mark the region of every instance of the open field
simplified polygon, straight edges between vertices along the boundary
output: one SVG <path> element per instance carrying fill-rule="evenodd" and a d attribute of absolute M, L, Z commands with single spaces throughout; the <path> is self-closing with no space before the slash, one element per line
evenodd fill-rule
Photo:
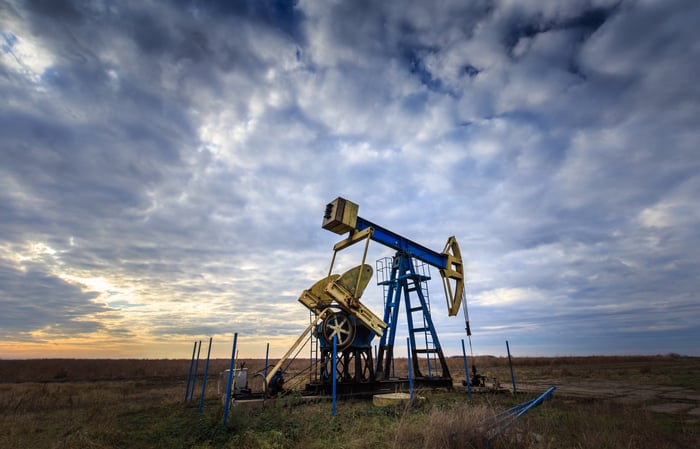
<path fill-rule="evenodd" d="M 183 403 L 189 360 L 0 360 L 0 448 L 356 448 L 387 448 L 484 447 L 485 429 L 479 425 L 484 419 L 540 394 L 551 385 L 558 387 L 552 400 L 531 411 L 491 443 L 496 448 L 700 448 L 700 358 L 673 356 L 648 357 L 604 357 L 514 358 L 518 395 L 489 393 L 475 394 L 471 403 L 459 382 L 465 377 L 462 358 L 449 359 L 456 391 L 419 392 L 427 401 L 410 411 L 402 407 L 376 408 L 368 401 L 339 402 L 337 417 L 331 417 L 329 401 L 306 402 L 294 394 L 279 400 L 253 404 L 238 403 L 231 411 L 228 428 L 222 426 L 223 407 L 216 393 L 218 372 L 229 367 L 227 360 L 212 360 L 202 413 L 198 409 L 202 383 L 198 383 L 192 404 Z M 476 363 L 481 373 L 507 388 L 511 382 L 506 358 L 477 357 Z M 247 360 L 249 374 L 263 368 L 263 360 Z M 291 370 L 303 370 L 307 362 L 297 360 Z M 400 375 L 406 360 L 396 360 L 396 371 Z M 251 388 L 257 388 L 251 374 Z"/>

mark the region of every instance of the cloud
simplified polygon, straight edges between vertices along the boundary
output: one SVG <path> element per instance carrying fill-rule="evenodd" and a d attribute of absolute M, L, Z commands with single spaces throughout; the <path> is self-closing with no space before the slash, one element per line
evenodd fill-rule
<path fill-rule="evenodd" d="M 2 303 L 4 310 L 0 323 L 4 339 L 32 340 L 38 334 L 49 337 L 62 338 L 69 336 L 85 336 L 98 331 L 102 328 L 101 316 L 112 311 L 107 305 L 99 301 L 97 292 L 86 289 L 81 285 L 62 278 L 47 270 L 46 266 L 51 265 L 56 252 L 45 245 L 35 243 L 24 253 L 8 253 L 5 247 L 2 252 L 3 256 L 0 268 L 0 280 L 3 287 Z M 11 263 L 12 258 L 20 263 Z"/>
<path fill-rule="evenodd" d="M 0 303 L 8 313 L 5 340 L 42 343 L 51 338 L 83 354 L 86 335 L 117 352 L 119 345 L 138 356 L 183 356 L 197 335 L 228 336 L 237 329 L 252 343 L 272 339 L 280 345 L 291 342 L 306 324 L 308 314 L 295 298 L 326 273 L 337 236 L 319 229 L 324 205 L 338 195 L 360 203 L 360 215 L 438 251 L 450 235 L 458 236 L 465 259 L 475 347 L 496 351 L 509 335 L 539 353 L 658 352 L 697 353 L 687 342 L 698 333 L 697 270 L 699 159 L 696 154 L 699 89 L 694 81 L 698 66 L 698 6 L 689 2 L 579 1 L 562 4 L 522 1 L 441 2 L 437 7 L 420 2 L 275 2 L 119 4 L 59 2 L 11 2 L 0 11 L 0 132 L 3 136 L 0 152 Z M 455 353 L 464 323 L 444 317 L 440 286 L 434 284 L 434 320 L 449 338 L 442 346 Z M 338 256 L 338 272 L 359 263 L 362 250 L 352 249 Z M 362 300 L 381 315 L 381 289 L 372 284 Z M 371 244 L 368 260 L 391 255 L 389 250 Z"/>

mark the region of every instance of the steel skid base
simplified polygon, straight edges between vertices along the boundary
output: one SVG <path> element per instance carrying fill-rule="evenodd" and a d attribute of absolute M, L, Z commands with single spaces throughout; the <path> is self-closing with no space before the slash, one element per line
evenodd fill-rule
<path fill-rule="evenodd" d="M 390 393 L 400 391 L 408 391 L 409 387 L 409 378 L 395 378 L 386 380 L 378 380 L 371 382 L 338 382 L 336 385 L 336 393 L 339 398 L 362 397 L 370 397 L 375 394 Z M 448 389 L 453 389 L 453 381 L 449 378 L 413 378 L 413 388 Z M 328 382 L 312 382 L 307 384 L 303 394 L 316 395 L 332 395 L 332 384 Z"/>
<path fill-rule="evenodd" d="M 379 380 L 375 374 L 372 352 L 369 347 L 350 347 L 337 352 L 336 373 L 336 393 L 339 398 L 362 397 L 370 397 L 375 394 L 396 392 L 401 390 L 408 391 L 410 383 L 408 377 L 391 377 Z M 321 396 L 332 395 L 332 358 L 332 352 L 327 348 L 321 348 L 320 375 L 318 379 L 307 383 L 303 394 L 308 395 Z M 437 377 L 418 376 L 413 378 L 414 388 L 426 388 L 435 389 L 442 388 L 449 389 L 453 388 L 452 378 L 447 376 Z"/>

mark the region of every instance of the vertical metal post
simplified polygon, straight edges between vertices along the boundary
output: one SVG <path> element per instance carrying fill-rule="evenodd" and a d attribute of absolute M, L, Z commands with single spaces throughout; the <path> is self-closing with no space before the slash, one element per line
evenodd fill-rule
<path fill-rule="evenodd" d="M 362 259 L 361 266 L 362 267 L 364 266 L 366 258 L 368 247 L 372 233 L 370 232 L 367 237 Z M 363 269 L 360 269 L 358 274 L 358 278 L 356 284 L 354 292 L 356 296 L 358 291 L 361 283 L 362 273 Z"/>
<path fill-rule="evenodd" d="M 469 374 L 469 370 L 466 352 L 465 347 L 464 339 L 461 339 L 462 350 L 463 352 L 464 366 L 468 391 L 468 396 L 471 401 L 472 399 L 472 394 L 470 378 Z"/>
<path fill-rule="evenodd" d="M 408 365 L 408 370 L 409 386 L 410 396 L 409 405 L 412 406 L 414 401 L 413 382 L 412 364 L 411 351 L 410 340 L 408 336 L 406 339 L 407 343 Z"/>
<path fill-rule="evenodd" d="M 269 349 L 270 345 L 268 341 L 266 348 L 265 366 L 264 369 L 263 378 L 266 379 L 267 377 L 268 366 L 269 360 Z"/>
<path fill-rule="evenodd" d="M 224 428 L 227 424 L 228 415 L 231 401 L 231 395 L 235 364 L 235 360 L 237 340 L 237 333 L 234 333 L 233 347 L 232 352 L 229 371 L 229 375 L 227 387 L 227 393 L 225 403 L 224 418 L 223 416 Z"/>
<path fill-rule="evenodd" d="M 212 337 L 210 337 L 208 348 L 207 357 L 203 377 L 203 381 L 201 395 L 200 400 L 199 411 L 202 412 L 204 402 L 208 372 L 210 357 L 212 342 Z"/>
<path fill-rule="evenodd" d="M 511 353 L 510 353 L 508 341 L 506 340 L 507 351 L 508 355 L 510 370 L 512 381 L 513 388 L 513 392 L 514 396 L 517 396 L 516 383 L 514 375 L 513 367 L 512 362 Z"/>
<path fill-rule="evenodd" d="M 333 372 L 332 383 L 332 416 L 336 416 L 336 410 L 337 388 L 337 334 L 334 334 L 333 341 L 333 354 L 332 361 L 333 367 L 332 374 Z"/>
<path fill-rule="evenodd" d="M 335 250 L 333 254 L 331 262 L 328 273 L 328 276 L 331 276 L 334 263 L 337 254 L 337 250 Z"/>
<path fill-rule="evenodd" d="M 195 364 L 194 373 L 191 386 L 191 390 L 189 394 L 189 402 L 191 402 L 192 401 L 195 388 L 198 371 L 198 365 L 200 356 L 201 346 L 201 340 L 199 340 L 196 359 Z"/>
<path fill-rule="evenodd" d="M 188 376 L 185 394 L 184 399 L 185 403 L 187 403 L 188 397 L 190 390 L 190 386 L 194 361 L 196 348 L 197 347 L 197 343 L 195 340 L 194 344 L 191 360 L 189 368 Z"/>

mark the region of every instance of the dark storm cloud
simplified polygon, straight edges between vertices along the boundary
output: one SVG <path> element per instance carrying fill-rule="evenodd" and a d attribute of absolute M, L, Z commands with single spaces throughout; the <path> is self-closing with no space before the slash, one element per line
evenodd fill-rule
<path fill-rule="evenodd" d="M 111 311 L 109 307 L 94 301 L 99 293 L 82 290 L 79 285 L 71 284 L 49 273 L 44 272 L 41 265 L 30 266 L 21 272 L 3 263 L 0 267 L 0 285 L 2 285 L 2 297 L 3 313 L 0 319 L 0 327 L 4 339 L 14 339 L 17 335 L 23 340 L 29 340 L 28 332 L 42 330 L 51 335 L 62 336 L 88 334 L 102 328 L 99 318 L 99 314 Z M 84 319 L 87 314 L 92 319 Z"/>
<path fill-rule="evenodd" d="M 628 352 L 694 352 L 684 340 L 671 340 L 665 333 L 697 335 L 698 256 L 690 249 L 700 244 L 698 129 L 700 89 L 697 85 L 700 6 L 695 2 L 580 1 L 559 4 L 534 1 L 420 2 L 286 2 L 282 1 L 121 3 L 37 1 L 4 5 L 0 11 L 1 53 L 0 162 L 0 253 L 3 269 L 0 300 L 17 318 L 10 338 L 52 325 L 44 309 L 31 321 L 26 303 L 40 304 L 48 285 L 56 289 L 52 308 L 66 311 L 60 324 L 122 337 L 137 328 L 155 338 L 241 331 L 259 335 L 295 334 L 307 317 L 295 300 L 299 292 L 325 273 L 336 237 L 318 228 L 324 204 L 340 194 L 361 204 L 360 215 L 440 250 L 447 236 L 456 233 L 466 258 L 473 327 L 486 353 L 511 332 L 532 346 L 562 353 L 600 351 L 603 333 Z M 92 292 L 88 279 L 101 279 L 110 291 Z M 460 326 L 437 315 L 438 326 Z M 648 335 L 658 335 L 659 346 L 648 347 Z M 372 247 L 370 258 L 386 255 L 382 248 Z M 380 297 L 365 299 L 380 308 Z"/>
<path fill-rule="evenodd" d="M 262 26 L 272 32 L 279 31 L 287 34 L 294 39 L 300 39 L 303 35 L 300 29 L 300 25 L 303 20 L 303 11 L 299 9 L 297 0 L 245 0 L 231 2 L 227 1 L 215 2 L 181 2 L 191 7 L 200 7 L 205 10 L 209 10 L 215 15 L 222 13 L 244 18 Z"/>
<path fill-rule="evenodd" d="M 511 56 L 518 43 L 523 39 L 530 39 L 542 33 L 557 30 L 576 29 L 579 34 L 578 39 L 582 42 L 604 24 L 614 13 L 620 3 L 606 7 L 598 7 L 586 5 L 581 9 L 574 9 L 563 16 L 544 16 L 539 10 L 534 16 L 525 14 L 521 15 L 515 14 L 510 17 L 508 28 L 503 37 L 503 44 Z"/>

